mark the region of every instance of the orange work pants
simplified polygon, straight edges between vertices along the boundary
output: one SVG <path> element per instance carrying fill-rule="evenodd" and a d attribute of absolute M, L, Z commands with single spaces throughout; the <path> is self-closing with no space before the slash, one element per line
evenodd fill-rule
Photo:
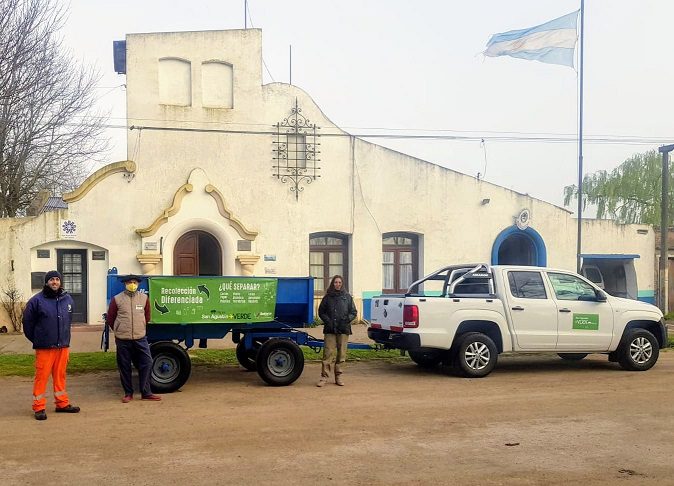
<path fill-rule="evenodd" d="M 66 390 L 66 369 L 69 358 L 69 348 L 53 348 L 51 349 L 36 349 L 35 370 L 35 376 L 33 390 L 33 411 L 45 410 L 46 406 L 46 389 L 50 375 L 52 376 L 54 399 L 57 408 L 61 408 L 65 407 L 69 404 L 69 400 Z"/>

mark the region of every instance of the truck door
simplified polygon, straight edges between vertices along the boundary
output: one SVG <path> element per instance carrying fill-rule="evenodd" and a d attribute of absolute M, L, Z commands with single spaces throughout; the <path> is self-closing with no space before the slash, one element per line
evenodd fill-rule
<path fill-rule="evenodd" d="M 553 300 L 549 297 L 540 271 L 509 270 L 506 281 L 508 283 L 507 300 L 504 304 L 507 308 L 517 343 L 520 348 L 534 350 L 554 350 L 556 346 L 558 333 L 557 308 Z"/>
<path fill-rule="evenodd" d="M 557 350 L 608 350 L 613 336 L 613 311 L 611 306 L 607 301 L 601 302 L 596 300 L 596 290 L 592 285 L 576 275 L 557 272 L 547 272 L 547 276 L 554 293 L 554 297 L 558 312 L 558 327 L 559 333 L 557 344 Z"/>

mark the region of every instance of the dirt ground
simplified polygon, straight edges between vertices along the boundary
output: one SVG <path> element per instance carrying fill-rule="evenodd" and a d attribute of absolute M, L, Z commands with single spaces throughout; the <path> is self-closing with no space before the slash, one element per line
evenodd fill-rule
<path fill-rule="evenodd" d="M 351 362 L 346 370 L 346 386 L 315 387 L 320 365 L 308 362 L 300 379 L 290 387 L 275 388 L 264 385 L 257 375 L 234 367 L 195 370 L 182 391 L 164 396 L 163 402 L 120 402 L 121 392 L 116 373 L 76 375 L 69 378 L 70 399 L 83 409 L 79 415 L 54 414 L 49 406 L 47 422 L 34 421 L 30 407 L 31 380 L 27 378 L 0 378 L 3 400 L 0 443 L 0 484 L 261 484 L 267 482 L 283 484 L 535 484 L 674 484 L 674 352 L 665 352 L 654 369 L 644 373 L 624 372 L 601 355 L 578 362 L 564 362 L 554 356 L 503 357 L 494 373 L 485 379 L 466 380 L 420 369 L 411 362 Z"/>

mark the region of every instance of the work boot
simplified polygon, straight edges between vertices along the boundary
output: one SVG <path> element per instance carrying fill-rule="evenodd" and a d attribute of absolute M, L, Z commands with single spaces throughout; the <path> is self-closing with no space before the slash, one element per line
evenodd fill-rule
<path fill-rule="evenodd" d="M 161 401 L 162 399 L 160 396 L 152 394 L 144 396 L 142 396 L 142 400 L 155 401 Z"/>
<path fill-rule="evenodd" d="M 342 380 L 341 375 L 337 375 L 335 379 L 335 384 L 339 386 L 344 386 L 344 381 Z"/>
<path fill-rule="evenodd" d="M 80 411 L 80 407 L 69 404 L 69 405 L 66 406 L 61 408 L 57 408 L 56 407 L 55 412 L 60 413 L 79 413 Z"/>
<path fill-rule="evenodd" d="M 44 410 L 36 411 L 34 414 L 36 420 L 46 420 L 47 418 L 46 411 L 43 409 Z"/>
<path fill-rule="evenodd" d="M 126 395 L 121 399 L 122 403 L 128 403 L 133 400 L 133 395 L 129 394 L 130 395 Z"/>
<path fill-rule="evenodd" d="M 318 387 L 322 387 L 327 383 L 327 379 L 325 377 L 321 377 L 317 384 L 315 385 Z"/>

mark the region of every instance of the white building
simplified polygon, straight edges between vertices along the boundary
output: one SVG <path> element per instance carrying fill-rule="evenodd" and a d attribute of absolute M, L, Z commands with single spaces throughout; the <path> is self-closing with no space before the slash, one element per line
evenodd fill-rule
<path fill-rule="evenodd" d="M 3 243 L 0 253 L 0 282 L 13 281 L 26 297 L 42 288 L 41 273 L 57 267 L 64 274 L 65 286 L 76 299 L 77 320 L 96 323 L 106 308 L 105 276 L 109 268 L 116 267 L 121 273 L 285 276 L 314 275 L 319 294 L 333 274 L 342 274 L 358 303 L 383 291 L 401 291 L 415 278 L 453 262 L 522 263 L 576 269 L 576 220 L 563 208 L 350 136 L 332 123 L 308 95 L 298 87 L 282 83 L 262 84 L 261 30 L 241 30 L 127 35 L 126 44 L 126 75 L 128 119 L 128 160 L 107 165 L 90 176 L 77 190 L 62 197 L 68 208 L 45 211 L 34 217 L 0 220 Z M 607 221 L 583 221 L 583 252 L 603 269 L 607 290 L 652 301 L 654 280 L 654 232 L 649 225 L 620 225 Z"/>

